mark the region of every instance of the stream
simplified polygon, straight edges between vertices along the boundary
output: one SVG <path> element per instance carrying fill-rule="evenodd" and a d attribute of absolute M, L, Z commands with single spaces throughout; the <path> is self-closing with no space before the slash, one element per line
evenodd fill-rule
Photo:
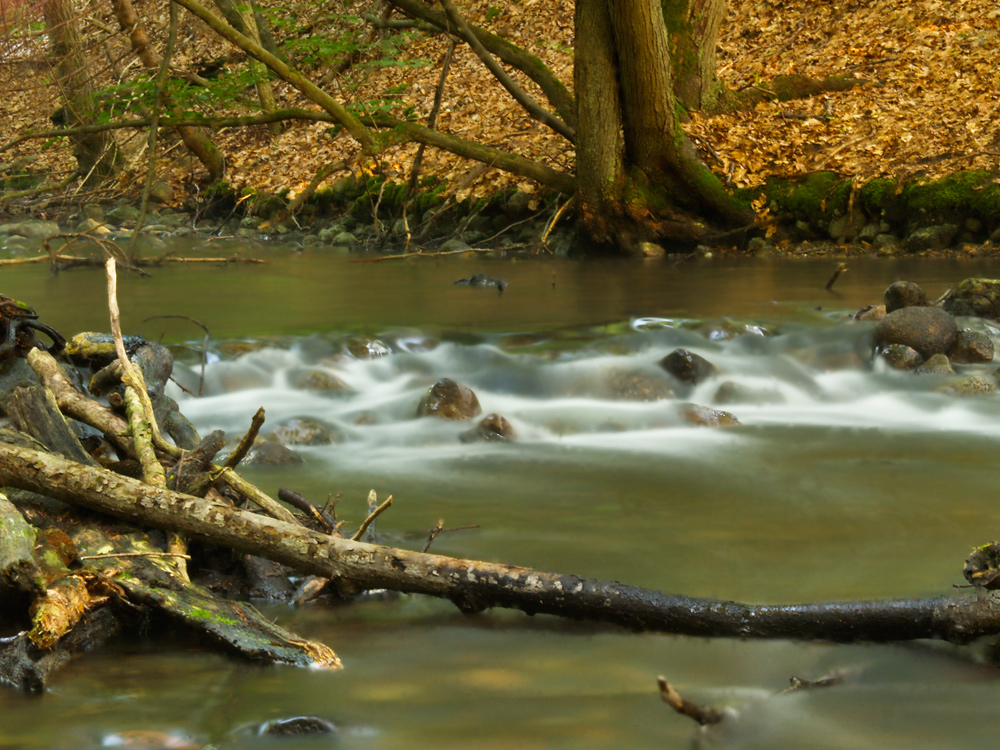
<path fill-rule="evenodd" d="M 443 258 L 357 263 L 347 257 L 271 246 L 245 251 L 272 264 L 157 268 L 150 279 L 119 273 L 119 296 L 125 333 L 162 341 L 175 349 L 177 380 L 200 398 L 173 387 L 172 394 L 201 433 L 222 428 L 236 442 L 259 406 L 265 407 L 268 428 L 304 416 L 326 424 L 336 442 L 293 448 L 306 460 L 297 466 L 249 466 L 243 473 L 273 496 L 284 485 L 320 503 L 336 496 L 338 519 L 362 521 L 369 489 L 394 500 L 377 525 L 379 542 L 419 549 L 439 518 L 448 527 L 477 527 L 439 535 L 431 551 L 640 585 L 677 594 L 774 603 L 941 594 L 964 582 L 961 566 L 972 547 L 1000 537 L 996 457 L 1000 442 L 1000 397 L 961 397 L 945 392 L 942 380 L 872 366 L 868 338 L 875 324 L 854 322 L 850 315 L 898 279 L 918 282 L 932 299 L 968 276 L 996 277 L 996 262 L 967 260 L 854 260 L 830 293 L 823 289 L 837 261 L 576 262 Z M 967 748 L 995 741 L 1000 713 L 996 671 L 925 645 L 865 646 L 703 639 L 641 634 L 496 610 L 466 618 L 446 601 L 390 595 L 347 605 L 258 605 L 284 627 L 336 649 L 346 667 L 337 673 L 261 667 L 171 639 L 122 643 L 71 662 L 40 698 L 0 689 L 0 749 L 115 747 L 125 731 L 150 730 L 215 748 L 687 748 L 697 728 L 661 703 L 655 681 L 662 674 L 691 700 L 734 708 L 739 715 L 712 733 L 709 746 L 723 748 Z M 42 320 L 64 333 L 108 329 L 104 271 L 78 268 L 52 277 L 41 265 L 5 267 L 0 290 L 35 307 Z M 518 435 L 510 442 L 463 442 L 459 435 L 476 423 L 414 418 L 421 396 L 442 376 L 472 387 L 484 410 L 506 416 Z M 671 381 L 656 363 L 679 347 L 711 360 L 719 372 L 692 389 Z M 258 737 L 261 723 L 301 715 L 319 716 L 338 725 L 336 737 Z M 691 425 L 678 407 L 686 402 L 728 411 L 742 423 L 729 429 Z M 836 687 L 781 694 L 792 676 L 815 678 L 843 669 L 848 679 Z M 330 393 L 297 387 L 302 372 L 335 375 L 347 388 Z M 506 291 L 453 284 L 477 272 L 505 279 Z M 962 319 L 959 325 L 985 332 L 1000 345 L 1000 328 L 989 321 Z M 211 330 L 202 382 L 202 332 L 187 319 L 195 318 Z M 1000 363 L 960 371 L 991 374 Z M 359 345 L 383 357 L 358 358 Z"/>

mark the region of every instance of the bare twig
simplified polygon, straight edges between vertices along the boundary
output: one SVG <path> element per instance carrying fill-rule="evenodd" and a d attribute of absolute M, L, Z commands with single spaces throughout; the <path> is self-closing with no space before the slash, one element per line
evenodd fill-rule
<path fill-rule="evenodd" d="M 723 712 L 710 707 L 703 707 L 681 697 L 674 687 L 668 683 L 664 676 L 659 676 L 657 680 L 661 697 L 665 703 L 679 713 L 694 720 L 703 726 L 721 723 L 725 716 Z"/>
<path fill-rule="evenodd" d="M 353 542 L 360 540 L 364 534 L 379 515 L 390 507 L 392 503 L 392 496 L 390 495 L 383 503 L 373 510 L 363 522 L 359 528 L 351 538 Z"/>
<path fill-rule="evenodd" d="M 261 427 L 265 420 L 265 413 L 263 407 L 259 407 L 257 411 L 252 418 L 250 427 L 235 450 L 228 456 L 224 464 L 223 468 L 235 468 L 245 457 L 252 447 Z"/>

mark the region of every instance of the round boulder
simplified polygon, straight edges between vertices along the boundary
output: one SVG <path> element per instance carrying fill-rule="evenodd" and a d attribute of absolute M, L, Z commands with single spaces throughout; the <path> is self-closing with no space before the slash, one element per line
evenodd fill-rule
<path fill-rule="evenodd" d="M 471 418 L 480 414 L 482 410 L 476 395 L 470 388 L 448 378 L 442 378 L 433 385 L 423 397 L 418 407 L 417 416 L 433 416 L 447 420 L 462 420 Z"/>
<path fill-rule="evenodd" d="M 662 368 L 688 385 L 697 385 L 711 377 L 717 372 L 716 367 L 710 362 L 699 355 L 684 349 L 676 349 L 662 359 L 659 363 Z"/>
<path fill-rule="evenodd" d="M 916 374 L 925 375 L 950 375 L 955 374 L 948 357 L 943 354 L 936 354 L 915 369 Z"/>
<path fill-rule="evenodd" d="M 906 281 L 896 281 L 885 290 L 884 295 L 885 308 L 887 313 L 908 307 L 919 307 L 928 306 L 929 302 L 923 289 L 917 283 Z"/>
<path fill-rule="evenodd" d="M 948 353 L 958 336 L 958 328 L 953 317 L 942 309 L 931 307 L 906 307 L 890 313 L 878 323 L 875 332 L 875 343 L 881 350 L 893 344 L 901 344 L 912 347 L 926 360 L 934 355 Z"/>

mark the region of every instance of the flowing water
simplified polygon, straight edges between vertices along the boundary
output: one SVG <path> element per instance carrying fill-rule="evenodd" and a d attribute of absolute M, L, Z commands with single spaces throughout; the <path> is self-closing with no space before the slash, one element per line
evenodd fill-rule
<path fill-rule="evenodd" d="M 271 426 L 299 416 L 320 420 L 340 437 L 336 444 L 297 448 L 306 461 L 297 467 L 247 468 L 246 475 L 272 494 L 286 485 L 318 501 L 339 494 L 338 516 L 359 522 L 370 488 L 395 503 L 378 522 L 380 541 L 418 548 L 439 518 L 449 527 L 479 526 L 438 536 L 433 551 L 636 584 L 676 593 L 762 603 L 923 595 L 950 592 L 971 547 L 1000 536 L 995 458 L 1000 442 L 1000 397 L 964 398 L 942 392 L 942 381 L 870 366 L 870 325 L 852 322 L 849 315 L 897 279 L 917 280 L 933 297 L 969 275 L 997 276 L 993 263 L 966 261 L 855 262 L 830 293 L 822 289 L 835 264 L 829 261 L 649 263 L 518 262 L 457 259 L 352 263 L 346 257 L 270 249 L 270 266 L 159 268 L 151 279 L 121 277 L 119 292 L 125 329 L 174 346 L 179 382 L 197 391 L 202 333 L 187 320 L 151 316 L 188 315 L 211 328 L 202 398 L 173 393 L 202 434 L 218 427 L 237 440 L 261 405 Z M 659 701 L 655 679 L 662 673 L 689 698 L 737 708 L 739 716 L 709 738 L 712 746 L 751 748 L 966 748 L 995 738 L 1000 714 L 996 673 L 927 648 L 714 640 L 633 634 L 503 611 L 464 618 L 450 604 L 418 597 L 389 597 L 346 606 L 260 606 L 284 626 L 334 647 L 346 666 L 337 674 L 261 667 L 179 644 L 127 644 L 76 660 L 55 677 L 50 692 L 37 699 L 0 691 L 0 748 L 83 748 L 115 745 L 117 732 L 152 729 L 217 747 L 484 748 L 687 747 L 696 731 Z M 104 274 L 82 269 L 50 277 L 41 267 L 4 269 L 2 291 L 35 305 L 44 321 L 63 331 L 107 330 Z M 505 444 L 461 442 L 458 435 L 472 425 L 413 418 L 422 393 L 441 376 L 472 386 L 485 410 L 506 416 L 519 438 Z M 687 348 L 714 362 L 719 374 L 689 392 L 668 380 L 656 363 L 675 348 Z M 340 726 L 338 737 L 267 740 L 255 734 L 261 722 L 304 714 L 320 716 Z M 743 425 L 728 429 L 690 426 L 677 406 L 689 402 L 730 411 Z M 845 669 L 851 676 L 839 687 L 778 695 L 792 675 L 815 677 Z M 294 388 L 299 373 L 318 369 L 335 375 L 349 387 L 339 394 Z M 506 279 L 505 293 L 452 283 L 479 271 Z M 388 355 L 360 360 L 348 352 L 357 340 L 382 342 Z M 985 321 L 963 322 L 996 339 L 1000 331 Z"/>

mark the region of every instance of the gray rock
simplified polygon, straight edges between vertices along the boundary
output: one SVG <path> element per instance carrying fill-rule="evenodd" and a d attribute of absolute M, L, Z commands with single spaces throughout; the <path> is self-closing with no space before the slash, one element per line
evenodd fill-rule
<path fill-rule="evenodd" d="M 900 244 L 900 239 L 896 235 L 889 233 L 879 233 L 874 239 L 872 243 L 873 247 L 878 250 L 897 248 Z"/>
<path fill-rule="evenodd" d="M 699 355 L 684 349 L 676 349 L 660 360 L 659 365 L 666 371 L 688 385 L 698 385 L 717 373 L 717 368 L 710 362 Z"/>
<path fill-rule="evenodd" d="M 286 466 L 304 463 L 305 459 L 299 454 L 281 444 L 275 440 L 266 439 L 257 441 L 245 460 L 244 464 L 259 466 Z"/>
<path fill-rule="evenodd" d="M 520 190 L 516 190 L 507 198 L 506 205 L 506 211 L 509 216 L 516 217 L 527 213 L 532 197 L 526 193 Z"/>
<path fill-rule="evenodd" d="M 879 356 L 888 364 L 895 369 L 906 370 L 910 370 L 918 367 L 924 362 L 923 358 L 914 348 L 900 344 L 892 344 L 879 351 Z"/>
<path fill-rule="evenodd" d="M 958 227 L 951 224 L 945 224 L 929 227 L 923 227 L 916 230 L 908 236 L 905 243 L 907 251 L 911 253 L 917 253 L 926 251 L 943 249 L 949 246 L 958 233 Z"/>
<path fill-rule="evenodd" d="M 442 252 L 470 249 L 470 245 L 466 242 L 458 238 L 454 238 L 446 241 L 439 246 L 438 250 Z"/>
<path fill-rule="evenodd" d="M 902 344 L 912 347 L 926 359 L 936 354 L 944 354 L 948 352 L 957 338 L 958 328 L 952 316 L 939 308 L 927 307 L 907 307 L 888 314 L 878 323 L 875 333 L 875 343 L 881 350 L 892 344 Z"/>
<path fill-rule="evenodd" d="M 51 221 L 29 220 L 19 222 L 0 225 L 0 235 L 15 235 L 33 240 L 38 239 L 44 239 L 60 232 L 60 228 L 58 223 Z"/>
<path fill-rule="evenodd" d="M 343 231 L 334 236 L 331 241 L 331 244 L 339 246 L 344 246 L 349 248 L 353 248 L 357 246 L 358 240 L 356 236 L 349 232 Z"/>
<path fill-rule="evenodd" d="M 124 205 L 118 206 L 106 212 L 106 220 L 121 226 L 134 226 L 137 222 L 140 210 L 133 206 Z"/>
<path fill-rule="evenodd" d="M 906 281 L 897 281 L 890 285 L 884 292 L 885 312 L 890 313 L 906 307 L 923 306 L 928 306 L 929 302 L 923 289 L 917 283 Z"/>
<path fill-rule="evenodd" d="M 955 343 L 948 352 L 949 359 L 953 362 L 961 364 L 976 363 L 983 363 L 992 361 L 994 356 L 994 345 L 991 339 L 984 333 L 963 328 L 959 333 Z"/>
<path fill-rule="evenodd" d="M 922 375 L 933 375 L 937 376 L 950 375 L 955 373 L 947 356 L 943 354 L 935 354 L 922 364 L 916 368 L 915 373 Z"/>
<path fill-rule="evenodd" d="M 975 316 L 989 318 L 995 318 L 1000 317 L 1000 280 L 980 278 L 967 278 L 961 282 L 948 296 L 944 301 L 942 306 L 945 311 L 958 316 Z"/>
<path fill-rule="evenodd" d="M 879 222 L 870 222 L 863 227 L 858 233 L 856 239 L 870 244 L 880 232 L 881 228 Z"/>
<path fill-rule="evenodd" d="M 448 378 L 443 378 L 433 385 L 423 397 L 417 409 L 417 417 L 432 416 L 451 421 L 468 419 L 479 415 L 482 411 L 477 396 L 471 389 Z"/>
<path fill-rule="evenodd" d="M 867 223 L 867 220 L 861 212 L 854 211 L 848 214 L 833 219 L 829 222 L 828 231 L 830 238 L 836 241 L 849 240 L 854 239 Z"/>

